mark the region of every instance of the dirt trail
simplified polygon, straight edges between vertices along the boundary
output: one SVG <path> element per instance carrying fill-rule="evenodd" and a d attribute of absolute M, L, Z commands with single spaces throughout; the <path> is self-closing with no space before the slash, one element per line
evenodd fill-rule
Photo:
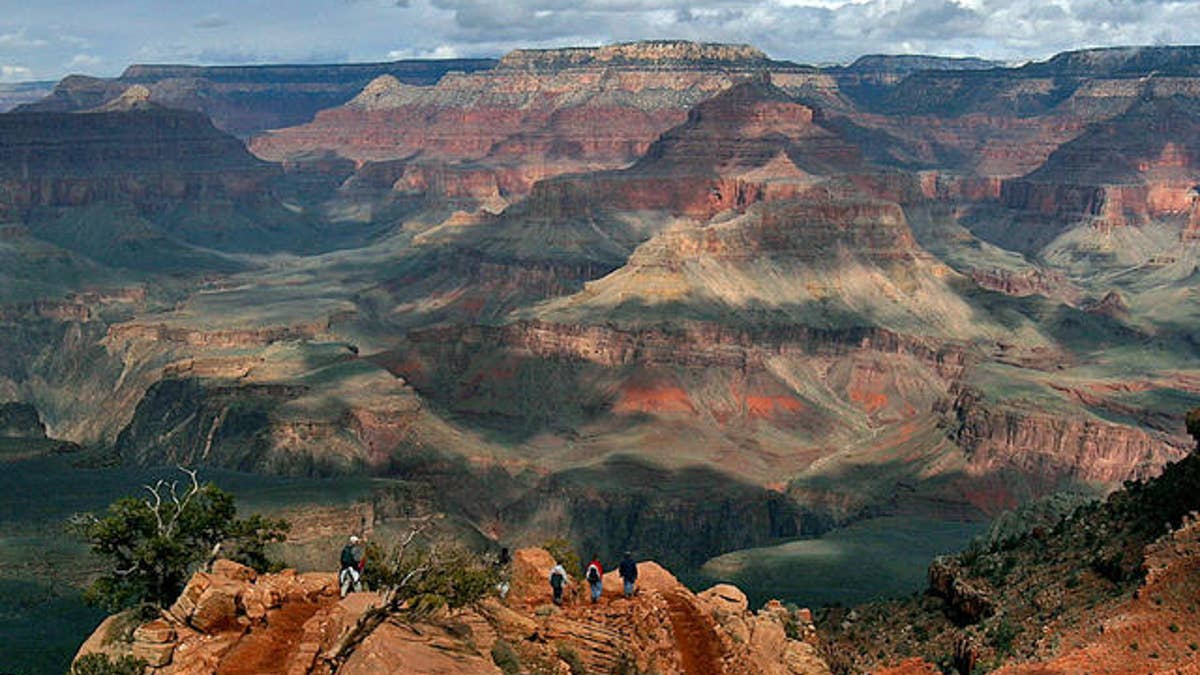
<path fill-rule="evenodd" d="M 689 675 L 719 675 L 725 671 L 720 648 L 720 638 L 713 626 L 688 600 L 676 593 L 664 593 L 667 602 L 673 633 L 682 658 L 683 671 Z"/>
<path fill-rule="evenodd" d="M 280 610 L 269 613 L 267 626 L 255 626 L 222 660 L 216 671 L 217 675 L 268 675 L 285 673 L 288 663 L 288 657 L 301 637 L 304 623 L 320 609 L 320 604 L 303 602 L 287 602 Z"/>

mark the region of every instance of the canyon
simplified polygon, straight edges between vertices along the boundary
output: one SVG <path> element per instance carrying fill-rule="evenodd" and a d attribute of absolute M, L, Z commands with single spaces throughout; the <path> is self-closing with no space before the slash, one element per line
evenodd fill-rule
<path fill-rule="evenodd" d="M 535 546 L 557 535 L 609 557 L 628 549 L 663 563 L 694 587 L 720 555 L 767 551 L 883 518 L 975 524 L 1064 491 L 1100 498 L 1130 480 L 1148 480 L 1192 451 L 1183 416 L 1200 402 L 1200 363 L 1196 352 L 1200 59 L 1193 48 L 1085 50 L 1014 68 L 979 60 L 870 57 L 844 67 L 817 67 L 775 60 L 753 46 L 655 42 L 513 52 L 501 58 L 328 66 L 199 67 L 136 65 L 115 79 L 68 77 L 45 98 L 0 117 L 0 405 L 26 435 L 40 428 L 78 463 L 143 473 L 178 464 L 261 479 L 355 486 L 356 502 L 381 529 L 414 509 L 440 514 L 477 545 Z M 40 446 L 12 451 L 14 471 L 52 457 Z M 756 599 L 772 590 L 748 572 L 737 581 Z"/>

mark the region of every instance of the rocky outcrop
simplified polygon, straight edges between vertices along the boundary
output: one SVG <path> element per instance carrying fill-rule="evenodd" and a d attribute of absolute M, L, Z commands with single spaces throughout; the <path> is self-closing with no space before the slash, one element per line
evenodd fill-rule
<path fill-rule="evenodd" d="M 308 122 L 320 110 L 340 105 L 352 98 L 372 79 L 386 74 L 410 85 L 431 86 L 449 71 L 469 72 L 491 68 L 496 62 L 487 58 L 401 61 L 362 64 L 233 66 L 132 65 L 118 78 L 100 78 L 72 75 L 59 82 L 45 98 L 19 107 L 22 111 L 69 112 L 96 108 L 116 98 L 133 85 L 145 86 L 151 101 L 167 107 L 200 112 L 211 118 L 217 128 L 237 136 L 248 137 L 264 131 Z"/>
<path fill-rule="evenodd" d="M 213 673 L 271 673 L 303 675 L 320 667 L 317 658 L 322 641 L 333 639 L 325 631 L 337 607 L 338 589 L 334 573 L 297 574 L 294 570 L 260 576 L 252 569 L 227 560 L 217 560 L 210 572 L 196 572 L 175 603 L 158 618 L 137 626 L 123 638 L 118 624 L 127 623 L 133 618 L 120 615 L 104 622 L 79 650 L 76 659 L 92 652 L 114 656 L 127 653 L 147 661 L 148 673 L 174 675 Z"/>
<path fill-rule="evenodd" d="M 1052 486 L 1065 476 L 1078 480 L 1116 484 L 1129 479 L 1143 479 L 1153 475 L 1165 464 L 1186 455 L 1191 445 L 1183 438 L 1149 431 L 1138 427 L 1113 424 L 1094 417 L 1056 415 L 1036 408 L 985 401 L 979 391 L 968 388 L 960 391 L 950 410 L 957 421 L 950 431 L 956 441 L 967 453 L 971 472 L 981 475 L 1008 469 Z"/>
<path fill-rule="evenodd" d="M 942 599 L 945 603 L 947 612 L 953 621 L 964 625 L 973 624 L 992 615 L 995 611 L 995 605 L 989 593 L 980 583 L 968 580 L 953 560 L 938 557 L 930 566 L 928 573 L 928 593 Z"/>
<path fill-rule="evenodd" d="M 1068 304 L 1078 304 L 1081 300 L 1082 293 L 1060 272 L 1038 268 L 1031 268 L 1021 271 L 1002 269 L 976 269 L 971 272 L 971 279 L 981 287 L 1009 295 L 1020 297 L 1035 295 L 1061 300 Z"/>
<path fill-rule="evenodd" d="M 550 606 L 544 579 L 554 560 L 542 549 L 525 549 L 514 554 L 511 589 L 505 601 L 493 597 L 457 612 L 442 611 L 425 618 L 413 618 L 401 612 L 371 631 L 336 668 L 336 673 L 493 673 L 531 670 L 538 663 L 561 669 L 584 667 L 590 672 L 607 672 L 616 667 L 651 669 L 666 675 L 693 673 L 740 675 L 826 675 L 831 671 L 818 654 L 816 634 L 808 610 L 789 610 L 774 600 L 757 612 L 750 611 L 745 596 L 735 587 L 722 584 L 696 596 L 653 561 L 639 563 L 639 592 L 632 600 L 621 597 L 615 574 L 605 575 L 608 592 L 596 606 L 572 595 L 565 607 Z M 79 651 L 76 659 L 90 653 L 132 654 L 148 661 L 148 674 L 165 675 L 212 673 L 327 675 L 331 672 L 332 647 L 380 597 L 372 593 L 355 593 L 339 602 L 333 574 L 297 574 L 291 570 L 264 576 L 230 561 L 218 560 L 210 573 L 196 573 L 177 601 L 162 617 L 136 625 L 124 638 L 120 634 L 121 616 L 105 621 Z"/>

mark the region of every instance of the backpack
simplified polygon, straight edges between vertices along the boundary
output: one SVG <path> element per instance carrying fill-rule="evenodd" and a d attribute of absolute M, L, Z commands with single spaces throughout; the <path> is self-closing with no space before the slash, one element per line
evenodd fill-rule
<path fill-rule="evenodd" d="M 563 587 L 563 575 L 556 571 L 551 574 L 550 579 L 550 583 L 553 588 L 557 589 Z"/>
<path fill-rule="evenodd" d="M 347 545 L 341 550 L 340 563 L 342 568 L 357 567 L 357 562 L 355 559 L 354 549 L 352 545 Z"/>
<path fill-rule="evenodd" d="M 596 565 L 592 564 L 588 568 L 586 574 L 586 578 L 589 583 L 596 583 L 600 581 L 600 577 L 599 572 Z"/>

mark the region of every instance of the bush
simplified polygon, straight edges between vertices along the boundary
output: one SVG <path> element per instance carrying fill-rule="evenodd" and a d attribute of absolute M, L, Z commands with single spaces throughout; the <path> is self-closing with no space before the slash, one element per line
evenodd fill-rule
<path fill-rule="evenodd" d="M 580 559 L 570 541 L 562 537 L 555 537 L 543 543 L 541 547 L 549 552 L 552 557 L 568 571 L 568 574 L 575 574 L 582 569 L 582 564 Z"/>
<path fill-rule="evenodd" d="M 154 487 L 146 486 L 148 498 L 124 497 L 111 504 L 103 518 L 88 514 L 74 517 L 69 528 L 91 545 L 92 552 L 107 560 L 107 571 L 94 582 L 85 595 L 87 601 L 113 611 L 144 602 L 161 607 L 171 603 L 178 596 L 191 572 L 222 546 L 233 559 L 265 572 L 271 565 L 264 552 L 266 543 L 286 539 L 287 521 L 266 519 L 259 516 L 238 520 L 233 496 L 210 483 L 200 486 L 193 471 L 184 470 L 192 483 L 180 493 L 178 483 L 159 480 Z"/>
<path fill-rule="evenodd" d="M 571 646 L 564 644 L 559 644 L 557 648 L 558 657 L 567 664 L 572 675 L 587 675 L 588 671 L 587 667 L 581 656 Z"/>
<path fill-rule="evenodd" d="M 1006 656 L 1011 653 L 1014 641 L 1020 631 L 1019 627 L 1006 619 L 1002 618 L 995 624 L 994 624 L 989 632 L 990 642 L 992 646 L 999 655 Z"/>
<path fill-rule="evenodd" d="M 521 672 L 521 664 L 515 652 L 509 643 L 503 640 L 497 640 L 493 645 L 491 652 L 492 659 L 496 666 L 506 675 L 519 675 Z"/>
<path fill-rule="evenodd" d="M 146 667 L 148 662 L 129 655 L 122 656 L 113 662 L 107 655 L 100 653 L 94 653 L 81 657 L 71 667 L 68 675 L 141 675 Z"/>
<path fill-rule="evenodd" d="M 367 545 L 364 581 L 371 586 L 391 593 L 394 608 L 406 607 L 410 614 L 423 615 L 444 606 L 455 609 L 474 603 L 493 592 L 500 581 L 500 570 L 484 561 L 479 555 L 460 546 L 419 546 L 410 541 L 388 552 L 373 542 Z"/>

